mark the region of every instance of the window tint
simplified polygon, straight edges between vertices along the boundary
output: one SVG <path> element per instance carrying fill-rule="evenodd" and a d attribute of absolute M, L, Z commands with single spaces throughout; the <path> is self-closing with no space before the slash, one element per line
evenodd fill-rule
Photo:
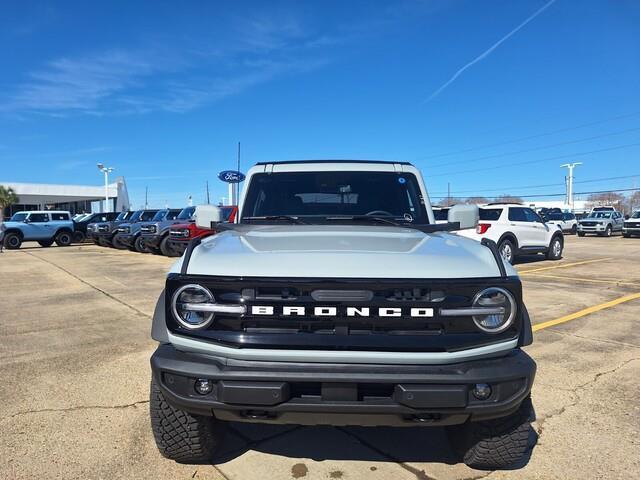
<path fill-rule="evenodd" d="M 242 217 L 281 215 L 316 217 L 338 216 L 365 215 L 371 212 L 387 212 L 377 214 L 383 216 L 388 215 L 401 220 L 410 217 L 415 223 L 427 224 L 428 220 L 417 180 L 414 175 L 408 173 L 344 171 L 325 172 L 288 172 L 253 175 L 247 191 Z"/>
<path fill-rule="evenodd" d="M 560 221 L 564 219 L 565 217 L 562 215 L 564 214 L 556 213 L 547 213 L 546 216 L 547 220 Z"/>
<path fill-rule="evenodd" d="M 192 216 L 195 211 L 195 207 L 185 207 L 179 214 L 176 218 L 179 220 L 187 220 L 191 219 Z"/>
<path fill-rule="evenodd" d="M 168 220 L 173 220 L 177 219 L 181 211 L 182 210 L 177 210 L 173 209 L 175 210 L 169 210 L 169 211 L 165 219 Z"/>
<path fill-rule="evenodd" d="M 160 210 L 155 214 L 151 220 L 154 221 L 162 221 L 168 213 L 168 211 L 166 210 Z"/>
<path fill-rule="evenodd" d="M 47 222 L 49 219 L 49 215 L 45 213 L 33 213 L 29 215 L 29 218 L 30 222 Z"/>
<path fill-rule="evenodd" d="M 542 220 L 540 216 L 531 209 L 529 208 L 522 208 L 526 220 L 524 221 L 531 222 L 538 222 L 542 223 Z"/>
<path fill-rule="evenodd" d="M 65 213 L 51 213 L 51 219 L 55 221 L 69 220 L 69 214 Z"/>
<path fill-rule="evenodd" d="M 479 208 L 479 219 L 486 221 L 497 221 L 500 217 L 502 213 L 503 209 L 499 208 L 488 209 L 484 208 Z"/>
<path fill-rule="evenodd" d="M 16 213 L 11 217 L 10 221 L 19 222 L 20 222 L 24 221 L 27 217 L 28 214 L 26 213 Z"/>
<path fill-rule="evenodd" d="M 231 216 L 235 209 L 235 207 L 231 206 L 224 206 L 220 208 L 222 212 L 223 221 L 226 222 L 230 221 Z"/>
<path fill-rule="evenodd" d="M 511 221 L 519 221 L 524 222 L 528 221 L 526 217 L 524 212 L 524 208 L 518 207 L 511 207 L 510 209 L 509 207 L 508 219 Z"/>
<path fill-rule="evenodd" d="M 448 213 L 449 209 L 445 207 L 445 209 L 434 210 L 434 216 L 435 220 L 440 221 L 444 221 L 448 220 Z"/>
<path fill-rule="evenodd" d="M 567 220 L 571 220 L 575 219 L 575 215 L 572 213 L 565 213 L 564 215 L 564 219 Z"/>
<path fill-rule="evenodd" d="M 158 212 L 156 211 L 145 211 L 141 213 L 139 220 L 142 221 L 149 221 L 153 219 L 154 217 Z"/>

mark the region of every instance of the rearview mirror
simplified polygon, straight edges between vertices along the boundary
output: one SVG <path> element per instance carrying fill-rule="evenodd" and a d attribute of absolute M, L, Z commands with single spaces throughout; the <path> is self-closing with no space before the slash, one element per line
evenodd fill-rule
<path fill-rule="evenodd" d="M 218 223 L 222 221 L 222 213 L 221 209 L 215 206 L 211 205 L 200 205 L 196 207 L 193 217 L 197 226 L 201 228 L 212 229 L 212 223 Z"/>
<path fill-rule="evenodd" d="M 479 221 L 479 208 L 477 205 L 465 204 L 458 204 L 460 205 L 455 205 L 448 210 L 448 222 L 451 223 L 458 222 L 460 230 L 475 228 Z"/>

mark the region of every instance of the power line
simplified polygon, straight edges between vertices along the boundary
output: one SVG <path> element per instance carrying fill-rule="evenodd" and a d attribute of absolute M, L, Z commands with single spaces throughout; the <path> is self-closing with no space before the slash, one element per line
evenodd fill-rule
<path fill-rule="evenodd" d="M 605 193 L 614 193 L 625 192 L 640 191 L 640 188 L 630 188 L 628 189 L 622 189 L 606 190 L 598 191 L 576 192 L 573 194 L 576 195 L 598 194 Z M 566 192 L 561 193 L 543 194 L 528 195 L 508 194 L 512 197 L 525 198 L 551 197 L 562 197 L 566 196 Z M 446 198 L 446 196 L 430 196 L 430 198 Z M 469 197 L 477 196 L 479 195 L 472 195 Z"/>
<path fill-rule="evenodd" d="M 529 148 L 517 151 L 490 155 L 470 159 L 427 166 L 429 168 L 438 168 L 438 167 L 476 162 L 478 161 L 515 155 L 552 148 L 578 143 L 604 138 L 623 134 L 640 130 L 640 126 L 634 128 L 618 131 L 579 139 L 552 144 Z"/>
<path fill-rule="evenodd" d="M 473 147 L 461 150 L 426 156 L 416 158 L 416 160 L 425 160 L 442 157 L 456 155 L 473 151 L 511 144 L 552 135 L 580 129 L 605 123 L 612 121 L 640 115 L 640 112 L 633 112 L 633 113 L 622 115 L 575 126 L 563 128 L 547 132 L 518 138 L 501 142 Z"/>
<path fill-rule="evenodd" d="M 519 189 L 527 189 L 560 186 L 564 186 L 564 183 L 555 183 L 553 184 L 530 185 L 524 186 L 513 186 L 479 190 L 461 190 L 453 193 L 474 193 L 497 192 Z M 622 179 L 627 179 L 640 176 L 640 172 L 639 174 L 632 174 L 623 176 L 609 177 L 576 181 L 573 183 L 594 183 Z M 435 194 L 443 194 L 446 192 L 432 192 Z"/>
<path fill-rule="evenodd" d="M 499 169 L 499 168 L 540 163 L 553 160 L 558 160 L 568 158 L 574 158 L 577 156 L 586 155 L 605 152 L 627 148 L 640 146 L 640 143 L 634 143 L 630 144 L 627 144 L 601 149 L 569 154 L 549 157 L 541 159 L 524 161 L 522 162 L 513 162 L 494 166 L 475 169 L 441 173 L 433 175 L 427 175 L 427 178 L 439 177 L 448 175 L 472 173 L 477 172 Z"/>

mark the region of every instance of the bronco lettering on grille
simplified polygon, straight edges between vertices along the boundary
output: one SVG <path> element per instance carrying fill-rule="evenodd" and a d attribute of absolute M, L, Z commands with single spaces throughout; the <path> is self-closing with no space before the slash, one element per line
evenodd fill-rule
<path fill-rule="evenodd" d="M 434 316 L 433 308 L 417 307 L 408 308 L 392 307 L 382 307 L 375 309 L 368 307 L 349 307 L 319 306 L 307 309 L 307 307 L 301 306 L 284 306 L 278 307 L 263 305 L 255 305 L 251 307 L 251 315 L 270 316 L 301 316 L 310 315 L 318 317 L 335 317 L 339 316 L 354 317 L 368 317 L 372 316 L 385 317 L 397 317 L 408 316 L 416 318 L 426 318 Z"/>

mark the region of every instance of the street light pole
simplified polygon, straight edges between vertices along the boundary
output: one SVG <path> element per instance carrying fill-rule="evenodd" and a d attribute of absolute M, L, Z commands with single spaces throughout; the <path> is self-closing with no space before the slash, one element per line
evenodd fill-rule
<path fill-rule="evenodd" d="M 567 184 L 567 202 L 573 212 L 574 207 L 573 188 L 573 171 L 575 167 L 582 164 L 582 162 L 573 162 L 575 163 L 561 165 L 561 168 L 568 168 L 568 172 L 569 174 Z"/>
<path fill-rule="evenodd" d="M 109 205 L 108 184 L 108 174 L 112 172 L 113 172 L 114 168 L 110 167 L 105 167 L 103 163 L 99 163 L 98 162 L 97 167 L 104 174 L 105 188 L 105 212 L 109 211 Z"/>

